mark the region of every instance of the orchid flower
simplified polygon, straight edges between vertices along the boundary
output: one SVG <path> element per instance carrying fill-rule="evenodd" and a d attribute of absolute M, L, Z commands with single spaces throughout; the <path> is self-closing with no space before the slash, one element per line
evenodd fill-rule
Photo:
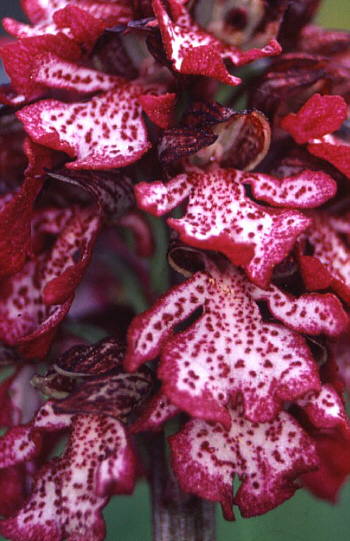
<path fill-rule="evenodd" d="M 238 510 L 244 518 L 265 514 L 292 497 L 301 486 L 333 502 L 350 472 L 350 429 L 343 396 L 349 392 L 350 217 L 348 112 L 349 98 L 349 33 L 323 30 L 312 24 L 319 0 L 21 0 L 28 24 L 5 18 L 2 24 L 11 37 L 0 52 L 10 82 L 0 87 L 0 418 L 0 534 L 11 541 L 103 541 L 107 532 L 102 512 L 113 496 L 132 493 L 138 477 L 145 476 L 152 489 L 154 540 L 215 539 L 214 504 L 220 502 L 225 520 L 234 520 Z"/>

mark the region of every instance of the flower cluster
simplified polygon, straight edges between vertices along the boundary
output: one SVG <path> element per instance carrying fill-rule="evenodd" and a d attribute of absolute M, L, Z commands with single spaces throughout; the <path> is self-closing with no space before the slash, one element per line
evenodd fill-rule
<path fill-rule="evenodd" d="M 170 418 L 176 417 L 176 431 L 169 438 L 172 469 L 182 490 L 204 499 L 220 502 L 226 519 L 234 519 L 233 504 L 245 518 L 265 513 L 290 498 L 302 482 L 319 496 L 333 500 L 350 471 L 350 427 L 345 413 L 343 391 L 349 388 L 350 220 L 350 151 L 348 125 L 350 34 L 324 30 L 311 24 L 318 0 L 129 0 L 21 0 L 29 24 L 5 18 L 3 25 L 12 37 L 1 47 L 1 57 L 11 82 L 0 87 L 0 282 L 0 313 L 1 367 L 13 369 L 0 385 L 1 427 L 7 429 L 0 439 L 0 533 L 12 541 L 103 541 L 105 533 L 102 511 L 112 495 L 131 492 L 142 467 L 137 449 L 139 433 L 162 431 Z M 171 282 L 161 292 L 157 284 L 167 243 Z M 235 474 L 242 484 L 233 491 Z"/>

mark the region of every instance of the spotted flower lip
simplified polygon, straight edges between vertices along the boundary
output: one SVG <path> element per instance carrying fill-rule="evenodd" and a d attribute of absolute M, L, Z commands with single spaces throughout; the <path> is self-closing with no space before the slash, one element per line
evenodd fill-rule
<path fill-rule="evenodd" d="M 38 471 L 35 477 L 31 494 L 28 500 L 15 516 L 2 521 L 0 528 L 3 535 L 11 539 L 25 538 L 34 541 L 40 537 L 56 541 L 65 538 L 75 538 L 88 534 L 93 541 L 103 541 L 105 534 L 105 527 L 101 511 L 112 493 L 129 493 L 133 488 L 135 476 L 135 457 L 128 442 L 124 426 L 118 421 L 105 416 L 83 415 L 76 416 L 62 415 L 53 415 L 48 402 L 39 412 L 36 419 L 35 430 L 51 432 L 71 425 L 71 432 L 65 452 L 60 458 L 53 458 Z M 81 465 L 87 463 L 93 470 L 94 476 L 89 475 L 89 469 Z"/>
<path fill-rule="evenodd" d="M 170 0 L 169 5 L 173 21 L 164 6 L 162 0 L 153 0 L 153 9 L 158 21 L 164 46 L 168 59 L 172 61 L 174 69 L 181 73 L 196 75 L 203 75 L 213 77 L 222 82 L 234 86 L 240 83 L 240 78 L 230 75 L 224 63 L 224 59 L 230 60 L 235 65 L 240 66 L 261 58 L 277 55 L 282 51 L 276 40 L 271 40 L 263 49 L 253 49 L 246 51 L 242 51 L 235 47 L 227 46 L 217 38 L 204 30 L 192 20 L 183 3 L 176 0 Z"/>
<path fill-rule="evenodd" d="M 85 404 L 79 399 L 73 408 L 76 412 L 59 411 L 56 407 L 71 409 L 74 401 L 68 406 L 66 401 L 49 400 L 39 410 L 31 422 L 11 428 L 0 440 L 2 452 L 0 467 L 6 468 L 12 465 L 18 465 L 38 457 L 46 438 L 63 429 L 69 430 L 68 443 L 62 455 L 47 462 L 36 472 L 29 497 L 19 510 L 1 523 L 1 533 L 11 539 L 25 538 L 34 541 L 41 538 L 57 541 L 64 538 L 76 539 L 88 535 L 94 541 L 102 541 L 105 535 L 105 526 L 101 511 L 113 494 L 127 494 L 133 491 L 136 473 L 136 458 L 128 437 L 126 426 L 122 421 L 142 398 L 152 379 L 149 370 L 144 367 L 136 374 L 126 374 L 122 367 L 124 349 L 114 338 L 108 338 L 92 346 L 75 347 L 57 360 L 57 366 L 66 368 L 64 379 L 68 379 L 84 372 L 88 389 Z M 115 405 L 113 412 L 105 409 L 112 387 Z M 103 405 L 101 401 L 103 393 L 107 393 Z M 91 393 L 93 383 L 97 392 Z M 79 412 L 75 410 L 79 402 Z"/>
<path fill-rule="evenodd" d="M 339 302 L 334 296 L 292 299 L 276 289 L 266 292 L 254 288 L 243 275 L 232 268 L 222 276 L 215 267 L 208 273 L 198 272 L 186 282 L 174 288 L 149 310 L 134 320 L 128 334 L 128 348 L 125 363 L 128 370 L 133 370 L 142 363 L 161 355 L 161 363 L 157 373 L 163 383 L 163 391 L 175 405 L 184 409 L 195 417 L 222 422 L 226 427 L 229 422 L 226 406 L 230 397 L 236 398 L 238 392 L 242 393 L 245 416 L 253 422 L 263 422 L 274 417 L 281 407 L 281 400 L 292 401 L 309 391 L 319 389 L 316 367 L 302 337 L 295 331 L 316 334 L 332 332 L 329 323 L 333 318 L 335 334 L 340 334 L 346 326 L 347 318 Z M 264 323 L 254 300 L 269 299 L 272 314 L 284 323 L 292 324 L 292 331 L 276 324 Z M 201 306 L 204 313 L 187 329 L 178 334 L 173 335 L 174 327 Z M 287 318 L 285 313 L 294 313 L 295 319 Z M 255 340 L 259 335 L 259 345 Z"/>
<path fill-rule="evenodd" d="M 141 79 L 130 82 L 123 77 L 111 76 L 69 62 L 51 54 L 44 54 L 36 57 L 32 64 L 32 76 L 35 83 L 53 88 L 60 88 L 77 91 L 81 94 L 99 93 L 87 101 L 68 103 L 57 100 L 43 100 L 23 108 L 17 113 L 31 139 L 44 146 L 66 152 L 71 158 L 76 157 L 75 161 L 69 162 L 66 166 L 73 169 L 112 169 L 126 166 L 140 159 L 151 147 L 142 113 L 144 109 L 153 122 L 161 126 L 167 126 L 172 112 L 175 95 L 170 93 L 163 94 L 164 85 L 149 83 Z"/>
<path fill-rule="evenodd" d="M 296 210 L 272 209 L 260 206 L 248 198 L 244 193 L 243 183 L 254 179 L 258 182 L 259 175 L 228 169 L 213 168 L 206 172 L 196 169 L 190 173 L 178 175 L 165 185 L 159 181 L 151 184 L 141 183 L 134 188 L 139 207 L 157 216 L 167 213 L 187 197 L 189 197 L 186 214 L 182 219 L 168 218 L 168 224 L 180 234 L 181 239 L 189 245 L 204 249 L 217 250 L 223 253 L 235 264 L 245 268 L 252 281 L 263 288 L 268 286 L 274 266 L 283 260 L 293 246 L 297 237 L 311 225 L 311 220 Z M 329 178 L 331 188 L 329 195 L 335 187 Z M 261 186 L 265 182 L 261 176 Z M 249 227 L 244 226 L 245 219 Z M 273 233 L 278 230 L 278 237 Z M 288 201 L 288 194 L 284 200 Z M 294 198 L 291 191 L 289 195 Z"/>
<path fill-rule="evenodd" d="M 225 519 L 233 520 L 235 505 L 244 517 L 262 515 L 287 500 L 303 483 L 320 496 L 333 500 L 350 472 L 350 426 L 343 397 L 349 382 L 350 316 L 350 185 L 348 117 L 350 33 L 321 29 L 309 23 L 321 0 L 20 0 L 29 24 L 6 18 L 3 25 L 11 37 L 0 41 L 3 63 L 11 82 L 0 88 L 0 462 L 0 534 L 13 541 L 103 541 L 106 531 L 103 510 L 113 495 L 132 493 L 137 476 L 146 472 L 152 488 L 154 525 L 171 524 L 171 538 L 180 538 L 183 525 L 190 539 L 215 538 L 213 506 L 200 500 L 221 504 Z"/>
<path fill-rule="evenodd" d="M 95 97 L 84 103 L 66 104 L 57 100 L 43 100 L 21 110 L 18 115 L 32 139 L 41 144 L 57 150 L 62 150 L 72 157 L 77 156 L 76 160 L 68 163 L 66 167 L 76 169 L 109 169 L 125 166 L 139 159 L 151 146 L 147 139 L 147 131 L 141 115 L 142 109 L 137 100 L 138 96 L 143 93 L 143 89 L 132 83 L 128 83 L 116 89 Z"/>
<path fill-rule="evenodd" d="M 252 423 L 244 419 L 241 407 L 230 408 L 231 427 L 228 431 L 220 425 L 211 424 L 195 419 L 191 420 L 176 435 L 169 437 L 172 455 L 173 467 L 183 489 L 208 499 L 221 502 L 225 519 L 234 520 L 232 505 L 237 504 L 243 517 L 256 516 L 272 509 L 293 495 L 297 488 L 291 480 L 304 471 L 317 468 L 319 463 L 312 440 L 286 412 L 281 412 L 271 421 L 259 424 Z M 234 498 L 232 494 L 232 480 L 235 473 L 243 481 Z"/>

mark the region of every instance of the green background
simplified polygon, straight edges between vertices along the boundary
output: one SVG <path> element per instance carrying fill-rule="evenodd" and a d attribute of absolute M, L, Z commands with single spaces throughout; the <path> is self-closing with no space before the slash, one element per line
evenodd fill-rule
<path fill-rule="evenodd" d="M 350 537 L 350 482 L 340 492 L 339 504 L 335 505 L 316 500 L 304 490 L 299 490 L 293 498 L 264 516 L 250 519 L 241 519 L 237 511 L 237 521 L 233 523 L 224 522 L 219 506 L 217 511 L 218 533 L 218 541 L 348 541 Z M 148 490 L 145 482 L 140 482 L 137 487 L 133 496 L 121 497 L 114 498 L 107 508 L 105 515 L 107 522 L 107 541 L 134 541 L 138 540 L 151 541 L 151 520 Z M 324 0 L 318 19 L 319 24 L 327 27 L 336 28 L 350 29 L 350 0 Z M 18 9 L 19 1 L 9 0 L 0 0 L 0 16 L 16 16 L 14 10 Z"/>

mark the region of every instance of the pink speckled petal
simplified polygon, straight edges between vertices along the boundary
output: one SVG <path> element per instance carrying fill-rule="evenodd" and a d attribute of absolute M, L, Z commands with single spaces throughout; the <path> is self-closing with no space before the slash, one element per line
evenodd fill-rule
<path fill-rule="evenodd" d="M 3 521 L 0 528 L 3 535 L 14 541 L 40 541 L 44 539 L 51 541 L 59 541 L 66 539 L 78 541 L 88 538 L 92 541 L 103 541 L 105 534 L 105 526 L 101 511 L 108 502 L 109 496 L 112 492 L 129 493 L 133 488 L 135 473 L 135 460 L 126 437 L 124 428 L 120 422 L 105 416 L 81 415 L 72 417 L 72 431 L 66 448 L 61 458 L 55 458 L 48 463 L 37 473 L 29 500 L 15 517 Z M 105 473 L 109 475 L 108 479 L 101 473 L 106 463 L 108 467 Z"/>
<path fill-rule="evenodd" d="M 347 326 L 347 315 L 337 297 L 330 293 L 324 294 L 311 293 L 302 295 L 298 298 L 284 292 L 271 284 L 268 290 L 263 290 L 252 287 L 251 294 L 254 299 L 267 301 L 271 313 L 288 327 L 298 332 L 314 335 L 323 334 L 332 337 L 338 336 L 344 332 Z"/>
<path fill-rule="evenodd" d="M 192 186 L 187 174 L 182 174 L 172 179 L 165 185 L 161 182 L 154 182 L 150 184 L 142 182 L 135 186 L 135 194 L 137 203 L 140 208 L 149 212 L 155 216 L 161 216 L 166 213 L 169 212 L 185 199 L 192 192 Z"/>
<path fill-rule="evenodd" d="M 258 307 L 250 295 L 251 284 L 243 274 L 231 267 L 222 275 L 214 267 L 209 274 L 197 273 L 188 281 L 174 288 L 145 313 L 135 318 L 129 330 L 129 345 L 126 357 L 126 367 L 130 370 L 161 353 L 161 361 L 158 374 L 163 383 L 163 391 L 173 403 L 193 416 L 221 422 L 227 426 L 229 419 L 226 406 L 230 398 L 242 392 L 245 416 L 253 422 L 262 422 L 272 419 L 281 408 L 283 400 L 292 401 L 310 390 L 320 390 L 317 368 L 303 338 L 298 334 L 277 324 L 263 323 Z M 203 314 L 190 326 L 180 333 L 173 335 L 173 328 L 196 310 L 199 306 L 203 306 Z"/>
<path fill-rule="evenodd" d="M 314 94 L 296 114 L 291 113 L 282 119 L 281 124 L 282 128 L 290 133 L 295 141 L 299 144 L 304 144 L 315 138 L 319 138 L 338 129 L 347 117 L 347 109 L 345 100 L 340 96 L 322 96 L 319 94 Z"/>
<path fill-rule="evenodd" d="M 269 175 L 260 174 L 262 173 L 243 176 L 242 182 L 251 185 L 253 194 L 256 199 L 264 201 L 276 207 L 295 208 L 314 208 L 320 206 L 336 195 L 337 187 L 336 182 L 328 175 L 320 171 L 313 171 L 305 170 L 298 174 L 280 180 Z"/>
<path fill-rule="evenodd" d="M 57 488 L 53 470 L 54 466 L 58 467 L 58 459 L 54 459 L 42 468 L 35 478 L 32 490 L 32 494 L 22 509 L 18 512 L 17 516 L 3 520 L 0 524 L 0 531 L 3 536 L 13 541 L 39 541 L 45 539 L 48 541 L 60 541 L 63 537 L 61 528 L 55 516 L 58 509 L 51 503 L 57 499 L 56 492 Z M 52 505 L 47 505 L 47 502 Z"/>
<path fill-rule="evenodd" d="M 0 264 L 0 278 L 18 271 L 22 268 L 31 249 L 31 222 L 34 202 L 42 184 L 42 180 L 28 177 L 23 184 L 19 191 L 7 202 L 4 201 L 4 197 L 0 198 L 0 251 L 1 255 Z"/>
<path fill-rule="evenodd" d="M 42 212 L 37 224 L 33 223 L 34 238 L 44 233 L 47 226 L 47 232 L 58 237 L 50 250 L 37 256 L 35 260 L 28 261 L 19 272 L 3 279 L 0 297 L 0 338 L 10 345 L 17 345 L 22 353 L 28 358 L 39 357 L 45 355 L 54 337 L 58 325 L 68 312 L 73 299 L 75 289 L 79 283 L 90 260 L 93 248 L 100 225 L 100 219 L 95 213 L 88 209 L 73 209 Z"/>
<path fill-rule="evenodd" d="M 221 425 L 214 425 L 198 420 L 190 420 L 179 433 L 169 438 L 171 447 L 173 468 L 182 488 L 203 498 L 220 502 L 226 519 L 233 520 L 232 503 L 237 504 L 244 518 L 259 515 L 275 507 L 293 495 L 297 488 L 292 481 L 302 473 L 314 469 L 318 466 L 318 459 L 314 445 L 309 437 L 289 414 L 282 412 L 275 418 L 269 422 L 258 424 L 246 421 L 239 406 L 238 409 L 230 409 L 231 429 L 226 431 Z M 232 481 L 235 473 L 242 482 L 234 498 L 232 492 Z"/>
<path fill-rule="evenodd" d="M 109 441 L 105 449 L 106 459 L 102 460 L 97 468 L 96 477 L 96 492 L 100 497 L 108 495 L 119 494 L 128 494 L 133 492 L 135 482 L 136 464 L 136 458 L 129 443 L 125 427 L 121 422 L 113 421 L 112 434 L 114 439 L 113 443 Z M 113 420 L 109 420 L 110 424 Z"/>
<path fill-rule="evenodd" d="M 167 185 L 158 182 L 147 185 L 143 183 L 136 187 L 136 196 L 139 207 L 158 216 L 168 212 L 189 194 L 189 200 L 185 216 L 180 219 L 168 219 L 169 225 L 179 233 L 182 241 L 198 248 L 221 251 L 235 264 L 243 266 L 254 283 L 263 288 L 268 287 L 274 266 L 285 258 L 293 246 L 297 238 L 311 223 L 311 219 L 294 210 L 269 209 L 258 205 L 246 196 L 242 181 L 249 174 L 231 169 L 213 168 L 206 173 L 197 170 L 186 175 L 180 175 L 171 180 Z"/>
<path fill-rule="evenodd" d="M 306 238 L 313 248 L 313 256 L 307 256 L 301 255 L 300 259 L 301 269 L 301 273 L 306 286 L 309 290 L 318 289 L 323 289 L 330 287 L 342 298 L 348 303 L 350 302 L 350 254 L 346 245 L 342 240 L 333 226 L 331 221 L 327 215 L 317 214 L 313 215 L 313 226 L 308 231 Z"/>
<path fill-rule="evenodd" d="M 129 328 L 128 333 L 128 344 L 129 344 L 125 358 L 125 366 L 127 370 L 134 371 L 143 363 L 154 358 L 159 354 L 164 343 L 171 338 L 174 329 L 176 325 L 190 315 L 205 302 L 207 278 L 205 274 L 197 273 L 184 283 L 171 289 L 168 293 L 158 299 L 152 307 L 135 318 Z"/>
<path fill-rule="evenodd" d="M 22 94 L 26 100 L 32 100 L 41 96 L 45 91 L 45 87 L 34 80 L 32 76 L 33 68 L 35 64 L 35 59 L 37 54 L 48 53 L 52 53 L 63 59 L 70 61 L 76 61 L 81 55 L 81 51 L 79 45 L 74 42 L 62 33 L 55 35 L 50 34 L 35 36 L 21 39 L 15 43 L 11 43 L 4 45 L 1 49 L 1 55 L 6 72 L 11 80 L 11 84 L 18 94 Z"/>
<path fill-rule="evenodd" d="M 282 51 L 276 40 L 271 40 L 267 46 L 261 49 L 253 49 L 246 51 L 241 51 L 237 48 L 228 46 L 215 37 L 198 26 L 190 17 L 184 6 L 176 0 L 170 0 L 168 4 L 176 22 L 172 21 L 166 10 L 162 0 L 153 0 L 153 9 L 158 21 L 164 46 L 167 56 L 173 63 L 173 68 L 178 72 L 195 75 L 203 75 L 213 77 L 222 82 L 233 86 L 240 83 L 240 78 L 230 75 L 224 63 L 224 59 L 229 59 L 234 65 L 243 65 L 264 57 L 278 54 Z"/>
<path fill-rule="evenodd" d="M 112 24 L 117 24 L 117 22 L 126 22 L 130 19 L 132 12 L 129 6 L 130 2 L 123 0 L 100 1 L 88 0 L 52 0 L 49 2 L 46 0 L 22 0 L 22 6 L 28 17 L 34 23 L 40 23 L 52 21 L 53 16 L 57 10 L 62 10 L 68 5 L 77 6 L 98 19 L 107 20 L 112 22 Z"/>
<path fill-rule="evenodd" d="M 34 427 L 48 432 L 55 431 L 70 427 L 72 422 L 72 415 L 64 414 L 60 413 L 56 413 L 53 407 L 55 401 L 48 400 L 38 411 L 33 422 Z"/>
<path fill-rule="evenodd" d="M 37 274 L 38 270 L 34 262 L 30 261 L 24 266 L 22 270 L 2 280 L 2 289 L 0 297 L 0 337 L 6 344 L 18 346 L 22 354 L 28 358 L 43 357 L 47 352 L 56 332 L 58 325 L 67 313 L 73 300 L 72 295 L 63 305 L 47 306 L 43 303 L 41 290 L 37 280 Z"/>
<path fill-rule="evenodd" d="M 327 384 L 322 386 L 320 392 L 316 393 L 308 393 L 297 401 L 297 403 L 300 407 L 304 408 L 311 421 L 316 427 L 325 428 L 333 428 L 337 426 L 341 428 L 345 435 L 350 435 L 350 428 L 349 423 L 343 402 L 335 390 L 331 385 Z"/>
<path fill-rule="evenodd" d="M 66 104 L 56 100 L 43 100 L 22 109 L 17 115 L 24 125 L 25 129 L 34 141 L 54 149 L 63 151 L 76 160 L 67 164 L 67 168 L 78 169 L 109 169 L 125 166 L 136 161 L 152 146 L 148 141 L 146 128 L 142 116 L 142 109 L 138 101 L 139 95 L 143 92 L 143 88 L 135 83 L 128 83 L 106 93 L 96 96 L 87 102 Z"/>
<path fill-rule="evenodd" d="M 38 430 L 33 429 L 31 425 L 23 425 L 10 428 L 5 435 L 0 438 L 0 468 L 5 468 L 17 464 L 28 461 L 38 455 L 41 449 L 41 444 L 42 440 Z"/>
<path fill-rule="evenodd" d="M 39 54 L 35 57 L 32 70 L 32 78 L 38 83 L 51 88 L 58 88 L 75 91 L 81 93 L 91 93 L 108 91 L 117 86 L 125 84 L 126 78 L 110 75 L 63 60 L 50 52 L 46 54 Z"/>
<path fill-rule="evenodd" d="M 45 270 L 43 296 L 44 303 L 51 305 L 62 304 L 72 295 L 80 282 L 85 271 L 90 262 L 93 250 L 101 224 L 101 221 L 94 211 L 87 209 L 83 210 L 77 209 L 70 220 L 66 224 L 52 250 L 50 259 L 47 264 Z"/>

